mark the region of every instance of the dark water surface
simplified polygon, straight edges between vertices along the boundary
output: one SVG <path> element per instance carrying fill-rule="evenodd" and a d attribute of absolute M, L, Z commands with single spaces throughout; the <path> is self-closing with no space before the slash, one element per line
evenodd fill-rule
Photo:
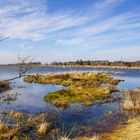
<path fill-rule="evenodd" d="M 90 107 L 84 107 L 80 104 L 72 104 L 71 107 L 65 110 L 61 110 L 57 109 L 50 104 L 45 102 L 43 99 L 44 95 L 48 93 L 49 92 L 58 90 L 64 88 L 66 88 L 60 85 L 45 85 L 37 84 L 31 83 L 33 84 L 25 83 L 22 79 L 18 79 L 12 82 L 11 86 L 13 87 L 12 90 L 8 91 L 5 92 L 0 94 L 0 111 L 9 111 L 14 110 L 29 113 L 36 113 L 50 111 L 56 111 L 59 113 L 59 117 L 66 127 L 72 127 L 77 121 L 77 125 L 80 124 L 78 125 L 84 124 L 82 125 L 94 123 L 100 121 L 104 116 L 106 111 L 111 111 L 109 110 L 115 111 L 115 109 L 113 109 L 121 104 L 117 102 L 116 102 L 104 104 L 99 106 L 95 105 Z M 30 70 L 29 74 L 36 73 L 46 74 L 50 72 L 56 72 L 77 71 L 106 71 L 113 72 L 117 73 L 112 76 L 116 77 L 125 80 L 125 81 L 120 83 L 118 86 L 119 87 L 127 90 L 135 88 L 140 87 L 140 70 L 136 70 L 114 69 L 107 69 L 85 68 L 67 68 L 45 67 L 34 67 Z M 0 67 L 0 80 L 11 78 L 12 78 L 18 75 L 18 67 Z M 7 95 L 8 94 L 17 94 L 16 99 L 17 100 L 11 101 L 4 101 L 2 97 L 3 95 Z"/>

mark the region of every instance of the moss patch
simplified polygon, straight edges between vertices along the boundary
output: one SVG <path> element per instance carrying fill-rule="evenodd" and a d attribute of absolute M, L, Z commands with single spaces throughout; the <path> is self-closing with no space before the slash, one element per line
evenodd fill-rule
<path fill-rule="evenodd" d="M 46 95 L 45 95 L 44 99 L 46 100 L 44 101 L 51 102 L 58 100 L 60 101 L 58 102 L 63 101 L 64 101 L 68 103 L 71 102 L 77 102 L 92 101 L 92 100 L 104 98 L 109 96 L 110 95 L 110 91 L 109 91 L 108 87 L 101 87 L 99 88 L 91 88 L 87 89 L 81 88 L 79 91 L 77 88 L 68 90 L 62 89 L 63 90 L 59 90 L 55 92 L 51 92 Z"/>

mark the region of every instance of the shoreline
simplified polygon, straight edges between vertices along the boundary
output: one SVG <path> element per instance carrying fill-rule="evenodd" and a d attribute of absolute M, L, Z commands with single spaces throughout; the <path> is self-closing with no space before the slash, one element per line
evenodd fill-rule
<path fill-rule="evenodd" d="M 68 68 L 98 68 L 103 69 L 101 68 L 106 69 L 129 69 L 136 70 L 140 70 L 140 66 L 133 66 L 129 67 L 125 66 L 96 66 L 84 65 L 80 66 L 82 65 L 78 65 L 72 66 L 74 65 L 69 65 L 65 66 L 65 65 L 60 66 L 56 65 L 44 65 L 50 67 L 55 67 Z"/>
<path fill-rule="evenodd" d="M 66 68 L 91 68 L 106 69 L 127 69 L 136 70 L 140 70 L 140 66 L 130 66 L 132 67 L 124 66 L 101 66 L 97 65 L 99 66 L 87 65 L 53 65 L 44 64 L 40 65 L 26 65 L 24 66 L 33 67 L 46 67 L 44 66 L 51 67 Z M 2 67 L 17 67 L 21 65 L 11 64 L 9 65 L 0 65 L 0 69 Z"/>

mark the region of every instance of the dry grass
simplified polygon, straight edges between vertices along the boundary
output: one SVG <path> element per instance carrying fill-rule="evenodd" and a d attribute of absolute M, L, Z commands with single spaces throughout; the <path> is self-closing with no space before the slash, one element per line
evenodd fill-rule
<path fill-rule="evenodd" d="M 50 123 L 44 122 L 40 124 L 39 125 L 37 129 L 37 133 L 40 135 L 44 135 L 49 131 L 50 127 Z"/>
<path fill-rule="evenodd" d="M 95 136 L 88 138 L 90 137 L 79 137 L 72 139 L 75 140 L 100 140 L 100 136 L 96 136 L 95 134 Z"/>
<path fill-rule="evenodd" d="M 3 140 L 11 139 L 14 140 L 25 140 L 36 139 L 42 135 L 44 136 L 44 135 L 46 136 L 51 129 L 52 124 L 52 120 L 49 119 L 48 115 L 43 113 L 36 115 L 29 115 L 18 112 L 11 112 L 7 114 L 0 114 L 4 116 L 2 116 L 2 121 L 4 118 L 5 122 L 0 122 L 0 140 L 2 139 Z M 12 119 L 12 123 L 11 121 Z"/>
<path fill-rule="evenodd" d="M 27 115 L 19 112 L 11 112 L 9 113 L 8 114 L 8 118 L 21 119 L 25 118 L 26 116 L 27 118 Z"/>
<path fill-rule="evenodd" d="M 114 130 L 110 133 L 102 135 L 100 138 L 100 140 L 140 140 L 140 119 L 139 115 L 138 117 L 134 116 L 137 118 L 130 119 L 124 124 L 118 124 Z M 140 89 L 133 89 L 135 90 L 131 90 L 126 93 L 125 94 L 124 99 L 122 104 L 122 108 L 123 110 L 121 111 L 124 111 L 128 114 L 126 115 L 130 115 L 130 116 L 136 113 L 138 114 L 140 111 Z"/>
<path fill-rule="evenodd" d="M 140 117 L 137 118 L 129 120 L 127 124 L 126 125 L 118 126 L 118 128 L 111 133 L 106 134 L 103 136 L 102 136 L 100 140 L 140 140 Z"/>
<path fill-rule="evenodd" d="M 64 107 L 64 108 L 68 107 L 68 103 L 78 102 L 91 101 L 95 100 L 100 99 L 108 98 L 112 92 L 116 91 L 116 86 L 121 80 L 111 77 L 108 73 L 102 72 L 67 72 L 63 73 L 50 73 L 46 75 L 39 74 L 35 74 L 31 76 L 25 77 L 24 80 L 26 82 L 32 83 L 32 82 L 36 83 L 45 84 L 56 84 L 66 86 L 68 86 L 68 90 L 63 89 L 55 92 L 51 92 L 44 96 L 44 100 L 53 104 L 57 107 Z M 108 86 L 111 85 L 112 89 Z"/>
<path fill-rule="evenodd" d="M 125 95 L 122 107 L 124 107 L 122 108 L 128 111 L 140 111 L 140 89 L 136 89 L 138 90 L 132 90 L 125 94 Z"/>
<path fill-rule="evenodd" d="M 8 129 L 8 125 L 6 123 L 2 122 L 1 124 L 0 122 L 0 133 L 6 132 Z"/>
<path fill-rule="evenodd" d="M 61 137 L 60 140 L 71 140 L 67 137 Z"/>

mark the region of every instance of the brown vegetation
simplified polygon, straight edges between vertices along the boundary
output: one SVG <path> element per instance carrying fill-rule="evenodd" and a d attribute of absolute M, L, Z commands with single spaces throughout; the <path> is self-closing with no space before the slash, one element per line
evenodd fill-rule
<path fill-rule="evenodd" d="M 140 109 L 140 89 L 135 89 L 133 90 L 128 91 L 130 92 L 125 93 L 124 101 L 123 102 L 123 107 L 122 105 L 123 109 L 124 109 L 128 111 L 138 111 L 139 113 Z"/>
<path fill-rule="evenodd" d="M 50 117 L 46 114 L 40 113 L 42 114 L 37 115 L 33 115 L 25 114 L 17 112 L 12 112 L 5 114 L 1 114 L 1 115 L 5 120 L 5 122 L 1 122 L 0 125 L 0 140 L 5 140 L 9 139 L 14 140 L 16 137 L 16 140 L 27 139 L 41 139 L 38 137 L 42 136 L 47 135 L 49 131 L 51 131 L 52 122 L 53 116 L 50 120 L 48 117 Z"/>
<path fill-rule="evenodd" d="M 97 99 L 103 99 L 110 96 L 110 94 L 116 90 L 116 86 L 120 81 L 119 79 L 115 79 L 111 77 L 108 73 L 102 72 L 71 72 L 67 73 L 50 73 L 46 75 L 35 74 L 24 78 L 24 81 L 31 83 L 33 82 L 37 83 L 46 84 L 57 84 L 65 86 L 68 86 L 68 89 L 58 90 L 59 91 L 49 93 L 44 97 L 45 101 L 53 103 L 55 106 L 60 107 L 62 106 L 67 107 L 69 102 L 86 102 L 85 105 L 90 102 Z M 113 86 L 108 86 L 111 85 Z"/>
<path fill-rule="evenodd" d="M 6 91 L 6 90 L 10 89 L 10 82 L 0 82 L 0 92 Z"/>

